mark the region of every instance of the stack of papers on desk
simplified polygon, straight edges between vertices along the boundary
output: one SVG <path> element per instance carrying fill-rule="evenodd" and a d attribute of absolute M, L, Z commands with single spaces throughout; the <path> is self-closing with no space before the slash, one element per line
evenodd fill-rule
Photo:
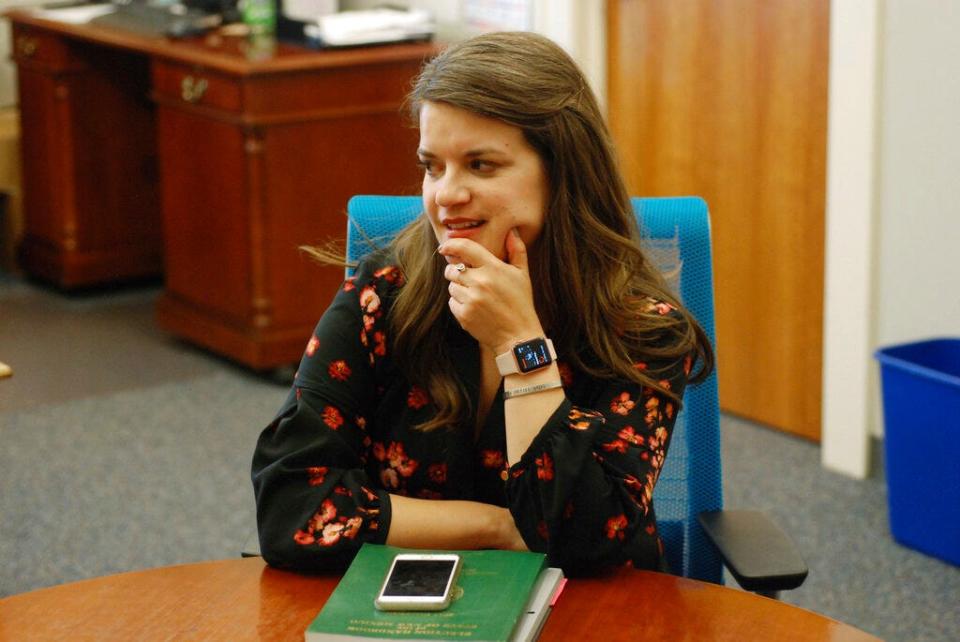
<path fill-rule="evenodd" d="M 430 12 L 423 10 L 374 9 L 370 10 L 341 12 L 319 17 L 316 23 L 305 25 L 304 34 L 317 40 L 327 46 L 344 46 L 428 39 L 433 36 L 434 26 Z"/>
<path fill-rule="evenodd" d="M 40 18 L 71 24 L 85 24 L 96 18 L 107 14 L 112 13 L 116 10 L 116 5 L 109 3 L 102 3 L 100 4 L 95 4 L 56 8 L 39 8 L 34 11 L 34 15 Z"/>

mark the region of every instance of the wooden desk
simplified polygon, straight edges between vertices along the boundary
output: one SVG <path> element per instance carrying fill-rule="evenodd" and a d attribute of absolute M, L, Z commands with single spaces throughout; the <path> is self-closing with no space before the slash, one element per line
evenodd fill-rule
<path fill-rule="evenodd" d="M 299 640 L 336 585 L 338 577 L 310 577 L 269 569 L 259 557 L 188 565 L 117 575 L 44 589 L 0 600 L 0 640 L 141 640 L 164 639 L 187 640 Z M 733 589 L 665 575 L 623 569 L 607 579 L 571 580 L 546 624 L 540 640 L 597 640 L 610 641 L 665 640 L 732 640 L 866 642 L 878 639 L 853 627 L 786 604 Z"/>
<path fill-rule="evenodd" d="M 217 36 L 176 41 L 89 25 L 72 25 L 43 20 L 26 11 L 11 11 L 14 57 L 18 70 L 21 113 L 25 235 L 20 254 L 23 269 L 64 289 L 164 273 L 165 289 L 157 311 L 162 328 L 258 370 L 297 362 L 315 323 L 342 281 L 342 269 L 317 267 L 297 247 L 345 236 L 347 198 L 358 193 L 418 193 L 418 171 L 415 164 L 416 131 L 404 124 L 400 104 L 423 60 L 436 50 L 432 44 L 409 44 L 335 51 L 315 51 L 282 44 L 264 52 L 245 39 Z"/>

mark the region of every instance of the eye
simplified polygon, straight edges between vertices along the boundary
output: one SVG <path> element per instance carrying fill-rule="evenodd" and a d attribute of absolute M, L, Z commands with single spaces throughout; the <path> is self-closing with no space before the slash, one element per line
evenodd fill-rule
<path fill-rule="evenodd" d="M 422 158 L 418 158 L 417 164 L 426 174 L 432 177 L 436 175 L 438 169 L 437 164 L 434 160 L 430 159 Z"/>
<path fill-rule="evenodd" d="M 496 169 L 496 165 L 491 161 L 478 158 L 470 160 L 470 166 L 471 170 L 483 173 L 488 173 L 492 172 Z"/>

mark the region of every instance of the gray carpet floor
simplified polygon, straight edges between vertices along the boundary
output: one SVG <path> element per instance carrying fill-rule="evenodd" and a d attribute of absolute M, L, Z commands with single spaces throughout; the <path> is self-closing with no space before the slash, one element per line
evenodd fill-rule
<path fill-rule="evenodd" d="M 0 274 L 0 360 L 14 367 L 15 376 L 0 384 L 0 596 L 115 572 L 236 556 L 255 521 L 248 462 L 257 434 L 283 400 L 286 387 L 175 340 L 157 329 L 152 319 L 156 285 L 68 296 Z M 885 501 L 886 487 L 880 470 L 867 481 L 855 481 L 821 469 L 818 446 L 728 416 L 722 419 L 726 505 L 764 509 L 792 534 L 811 567 L 806 585 L 783 596 L 785 601 L 837 618 L 888 640 L 960 640 L 960 568 L 898 545 L 890 538 Z"/>

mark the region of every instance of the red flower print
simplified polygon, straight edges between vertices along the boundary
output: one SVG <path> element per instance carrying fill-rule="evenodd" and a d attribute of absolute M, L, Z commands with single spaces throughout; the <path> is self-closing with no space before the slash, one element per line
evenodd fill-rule
<path fill-rule="evenodd" d="M 367 422 L 364 416 L 357 416 L 355 420 L 356 425 L 361 429 L 365 431 Z M 369 446 L 369 437 L 367 437 L 368 443 L 364 444 Z"/>
<path fill-rule="evenodd" d="M 667 402 L 664 406 L 664 412 L 668 418 L 672 419 L 674 414 L 674 406 L 672 402 Z"/>
<path fill-rule="evenodd" d="M 606 537 L 609 539 L 618 539 L 622 542 L 625 538 L 625 530 L 627 526 L 627 520 L 624 514 L 619 515 L 611 518 L 607 521 L 605 529 L 606 531 Z"/>
<path fill-rule="evenodd" d="M 420 463 L 408 457 L 404 451 L 403 443 L 393 442 L 392 441 L 387 451 L 387 457 L 390 466 L 398 472 L 402 477 L 410 477 L 415 471 Z"/>
<path fill-rule="evenodd" d="M 416 470 L 418 468 L 419 462 L 409 458 L 405 458 L 401 463 L 396 466 L 396 470 L 404 477 L 410 477 Z"/>
<path fill-rule="evenodd" d="M 602 423 L 604 419 L 600 413 L 593 411 L 584 411 L 577 408 L 573 408 L 568 415 L 568 425 L 571 429 L 578 430 L 585 430 L 589 428 L 591 424 L 590 419 L 599 419 Z"/>
<path fill-rule="evenodd" d="M 332 406 L 326 406 L 322 412 L 324 423 L 333 430 L 337 430 L 344 422 L 343 418 L 338 409 Z"/>
<path fill-rule="evenodd" d="M 364 312 L 368 314 L 372 314 L 378 310 L 380 306 L 380 299 L 373 286 L 368 285 L 360 292 L 359 299 L 360 305 Z"/>
<path fill-rule="evenodd" d="M 403 276 L 399 269 L 395 266 L 386 266 L 374 272 L 374 278 L 384 278 L 387 282 L 402 285 L 403 283 Z"/>
<path fill-rule="evenodd" d="M 386 339 L 386 335 L 380 331 L 376 331 L 374 334 L 374 343 L 375 341 L 374 354 L 381 356 L 385 356 L 386 352 L 386 347 L 385 343 Z"/>
<path fill-rule="evenodd" d="M 343 284 L 343 291 L 347 292 L 351 291 L 355 289 L 355 284 L 356 276 L 352 276 L 347 278 L 346 278 Z"/>
<path fill-rule="evenodd" d="M 311 467 L 307 468 L 308 482 L 310 486 L 318 486 L 322 484 L 328 471 L 328 467 Z"/>
<path fill-rule="evenodd" d="M 628 445 L 625 441 L 618 439 L 608 443 L 602 445 L 603 449 L 608 452 L 613 452 L 615 451 L 621 453 L 621 454 L 626 453 Z"/>
<path fill-rule="evenodd" d="M 644 418 L 645 422 L 648 426 L 653 426 L 657 421 L 659 414 L 659 398 L 655 396 L 650 396 L 645 403 L 645 414 Z"/>
<path fill-rule="evenodd" d="M 370 331 L 374 327 L 375 323 L 375 317 L 365 313 L 362 317 L 363 323 L 363 327 L 365 331 Z"/>
<path fill-rule="evenodd" d="M 337 511 L 336 507 L 330 499 L 325 499 L 322 504 L 319 512 L 317 513 L 322 521 L 324 523 L 328 522 L 336 517 Z"/>
<path fill-rule="evenodd" d="M 300 400 L 302 397 L 302 389 L 298 387 L 296 390 L 295 395 L 297 400 Z"/>
<path fill-rule="evenodd" d="M 499 469 L 503 467 L 505 463 L 504 453 L 502 451 L 486 449 L 481 451 L 481 456 L 482 466 L 486 468 Z"/>
<path fill-rule="evenodd" d="M 611 411 L 617 414 L 626 415 L 634 408 L 635 403 L 631 398 L 629 393 L 625 391 L 621 393 L 611 401 Z"/>
<path fill-rule="evenodd" d="M 646 370 L 648 367 L 647 363 L 643 362 L 637 362 L 632 366 L 636 369 L 642 371 Z"/>
<path fill-rule="evenodd" d="M 326 499 L 322 504 L 320 509 L 312 516 L 306 525 L 305 529 L 299 530 L 294 534 L 294 541 L 301 545 L 307 545 L 315 543 L 316 539 L 316 533 L 322 531 L 325 524 L 336 518 L 336 507 L 330 499 Z"/>
<path fill-rule="evenodd" d="M 626 475 L 624 479 L 624 484 L 634 501 L 643 511 L 645 516 L 649 509 L 649 500 L 646 495 L 644 487 L 638 479 L 631 475 Z"/>
<path fill-rule="evenodd" d="M 352 540 L 359 531 L 360 527 L 362 524 L 362 518 L 357 516 L 347 520 L 344 525 L 342 536 Z"/>
<path fill-rule="evenodd" d="M 429 404 L 429 398 L 426 392 L 421 388 L 417 386 L 412 386 L 408 395 L 407 403 L 410 408 L 418 410 Z"/>
<path fill-rule="evenodd" d="M 319 338 L 313 335 L 308 342 L 305 350 L 305 354 L 309 357 L 313 357 L 320 344 Z"/>
<path fill-rule="evenodd" d="M 428 470 L 428 476 L 433 483 L 438 484 L 445 484 L 447 479 L 447 463 L 432 464 Z"/>
<path fill-rule="evenodd" d="M 296 543 L 302 546 L 310 545 L 316 542 L 315 538 L 312 533 L 307 532 L 303 530 L 297 530 L 294 535 L 294 539 Z"/>
<path fill-rule="evenodd" d="M 689 376 L 692 368 L 692 364 L 693 360 L 691 354 L 685 357 L 683 364 L 683 370 L 685 375 Z"/>
<path fill-rule="evenodd" d="M 392 468 L 383 468 L 380 472 L 380 479 L 385 488 L 396 489 L 399 487 L 399 477 L 396 470 Z"/>
<path fill-rule="evenodd" d="M 641 435 L 636 433 L 632 426 L 625 426 L 618 434 L 619 438 L 635 446 L 642 446 L 644 443 L 644 437 Z"/>
<path fill-rule="evenodd" d="M 550 481 L 554 478 L 553 463 L 548 453 L 544 452 L 541 458 L 534 459 L 537 467 L 537 478 L 546 481 Z"/>
<path fill-rule="evenodd" d="M 341 381 L 346 381 L 352 374 L 351 370 L 345 360 L 338 360 L 330 363 L 328 370 L 329 376 L 333 379 Z"/>
<path fill-rule="evenodd" d="M 324 526 L 322 530 L 322 536 L 319 543 L 324 546 L 331 546 L 337 543 L 340 539 L 344 526 L 342 523 L 329 523 Z"/>
<path fill-rule="evenodd" d="M 646 480 L 643 486 L 643 496 L 645 505 L 649 505 L 649 503 L 652 499 L 656 479 L 653 472 L 648 472 L 646 475 Z"/>
<path fill-rule="evenodd" d="M 660 301 L 651 298 L 647 300 L 650 302 L 650 309 L 656 311 L 660 315 L 667 315 L 676 308 L 668 303 Z"/>
<path fill-rule="evenodd" d="M 648 444 L 651 449 L 658 450 L 663 448 L 668 435 L 667 430 L 663 427 L 659 426 L 648 440 Z"/>
<path fill-rule="evenodd" d="M 334 488 L 333 492 L 338 495 L 350 497 L 352 496 L 352 491 L 342 485 L 338 485 Z"/>
<path fill-rule="evenodd" d="M 559 362 L 558 360 L 557 364 L 560 375 L 562 386 L 567 389 L 573 382 L 573 372 L 571 367 L 565 362 Z"/>
<path fill-rule="evenodd" d="M 658 381 L 658 385 L 665 390 L 671 390 L 671 385 L 669 380 L 660 380 Z"/>
<path fill-rule="evenodd" d="M 544 520 L 540 520 L 537 526 L 537 533 L 543 540 L 548 541 L 549 539 L 549 535 L 547 525 Z"/>

